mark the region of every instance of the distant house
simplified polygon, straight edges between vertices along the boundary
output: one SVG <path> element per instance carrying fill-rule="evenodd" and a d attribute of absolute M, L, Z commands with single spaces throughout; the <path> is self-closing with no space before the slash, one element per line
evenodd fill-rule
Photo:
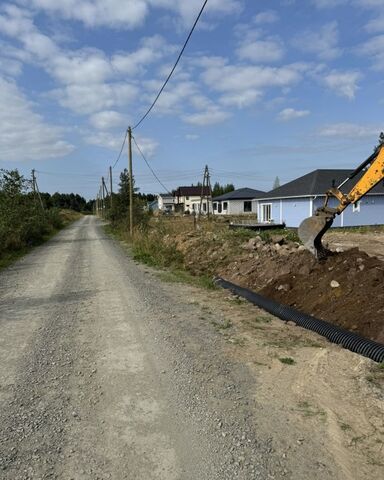
<path fill-rule="evenodd" d="M 266 192 L 261 191 L 249 188 L 241 188 L 213 198 L 213 212 L 217 215 L 242 215 L 257 214 L 257 198 L 266 194 Z"/>
<path fill-rule="evenodd" d="M 200 208 L 201 196 L 205 197 L 202 204 L 202 213 L 207 213 L 209 207 L 209 212 L 213 213 L 212 212 L 212 200 L 210 199 L 211 193 L 208 187 L 204 187 L 204 191 L 201 186 L 180 186 L 174 193 L 175 209 L 184 213 L 198 213 Z"/>
<path fill-rule="evenodd" d="M 169 213 L 175 211 L 175 200 L 173 195 L 169 193 L 165 193 L 167 194 L 159 194 L 157 198 L 158 204 L 158 209 L 163 212 Z"/>
<path fill-rule="evenodd" d="M 160 209 L 159 208 L 158 200 L 156 199 L 147 204 L 147 210 L 154 212 Z"/>
<path fill-rule="evenodd" d="M 287 227 L 298 227 L 303 220 L 313 214 L 317 209 L 323 205 L 325 198 L 325 192 L 332 187 L 337 187 L 346 179 L 353 169 L 349 170 L 339 169 L 320 169 L 311 172 L 271 191 L 257 199 L 258 218 L 260 222 L 285 223 Z M 338 227 L 384 224 L 384 189 L 383 182 L 381 182 L 356 204 L 348 206 L 344 212 L 336 216 L 333 226 Z M 340 190 L 347 194 L 361 177 L 362 173 L 344 185 Z M 329 203 L 329 207 L 335 207 L 338 203 L 336 199 L 332 198 Z"/>

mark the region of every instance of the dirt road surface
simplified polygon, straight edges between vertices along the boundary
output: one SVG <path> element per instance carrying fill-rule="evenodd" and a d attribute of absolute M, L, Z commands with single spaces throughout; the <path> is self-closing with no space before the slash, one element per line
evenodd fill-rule
<path fill-rule="evenodd" d="M 86 216 L 0 274 L 0 478 L 5 480 L 32 479 L 198 480 L 231 479 L 366 479 L 378 477 L 382 428 L 382 393 L 361 380 L 372 366 L 370 361 L 331 346 L 315 335 L 266 317 L 250 305 L 236 305 L 221 292 L 208 293 L 191 286 L 166 282 L 155 272 L 134 262 L 117 243 L 106 236 L 99 221 Z M 293 353 L 296 365 L 284 365 L 277 357 Z M 252 316 L 258 318 L 251 333 L 247 325 Z"/>

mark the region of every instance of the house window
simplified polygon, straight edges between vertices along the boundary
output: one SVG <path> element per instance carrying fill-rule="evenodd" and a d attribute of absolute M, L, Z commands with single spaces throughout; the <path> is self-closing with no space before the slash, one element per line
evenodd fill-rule
<path fill-rule="evenodd" d="M 222 204 L 220 201 L 218 204 L 218 213 L 222 213 Z"/>
<path fill-rule="evenodd" d="M 186 196 L 186 201 L 189 201 L 189 196 Z"/>
<path fill-rule="evenodd" d="M 260 217 L 261 222 L 266 223 L 271 221 L 272 217 L 271 213 L 272 211 L 272 204 L 261 204 L 260 207 Z"/>
<path fill-rule="evenodd" d="M 217 202 L 213 203 L 213 210 L 216 211 L 217 209 L 217 203 L 215 203 Z"/>
<path fill-rule="evenodd" d="M 360 212 L 360 207 L 361 203 L 362 202 L 358 201 L 352 205 L 352 212 Z"/>
<path fill-rule="evenodd" d="M 205 203 L 203 203 L 203 211 L 206 212 L 207 210 L 207 204 Z"/>
<path fill-rule="evenodd" d="M 252 202 L 250 201 L 244 201 L 244 212 L 252 212 Z"/>
<path fill-rule="evenodd" d="M 223 202 L 223 209 L 225 212 L 228 208 L 228 202 Z"/>

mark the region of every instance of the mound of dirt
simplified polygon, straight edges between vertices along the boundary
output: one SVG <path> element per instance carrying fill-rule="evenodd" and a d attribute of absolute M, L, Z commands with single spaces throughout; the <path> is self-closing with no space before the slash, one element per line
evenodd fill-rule
<path fill-rule="evenodd" d="M 272 235 L 267 239 L 256 236 L 245 241 L 234 238 L 217 235 L 212 232 L 193 232 L 168 237 L 183 255 L 185 268 L 195 275 L 217 275 L 309 314 L 371 339 L 384 343 L 384 262 L 355 248 L 343 252 L 335 253 L 324 261 L 319 262 L 299 244 L 281 235 Z M 168 241 L 166 235 L 162 241 Z"/>
<path fill-rule="evenodd" d="M 307 255 L 295 258 L 290 273 L 276 278 L 261 290 L 262 294 L 304 312 L 331 322 L 345 329 L 356 332 L 365 337 L 384 343 L 384 263 L 355 248 L 344 252 L 335 254 L 323 262 L 308 261 Z"/>

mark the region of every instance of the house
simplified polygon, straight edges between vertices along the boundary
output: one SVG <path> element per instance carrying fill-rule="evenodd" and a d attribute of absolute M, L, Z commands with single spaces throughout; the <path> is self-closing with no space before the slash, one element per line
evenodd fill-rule
<path fill-rule="evenodd" d="M 200 210 L 201 197 L 203 196 L 202 209 L 202 213 L 213 212 L 212 207 L 211 192 L 209 187 L 204 187 L 204 189 L 200 186 L 180 186 L 174 193 L 175 209 L 184 213 L 198 213 Z"/>
<path fill-rule="evenodd" d="M 158 209 L 161 211 L 166 213 L 170 213 L 175 211 L 175 201 L 174 196 L 170 193 L 162 193 L 164 194 L 159 194 L 157 198 L 158 204 Z"/>
<path fill-rule="evenodd" d="M 258 218 L 260 222 L 285 223 L 287 227 L 298 227 L 302 221 L 313 214 L 316 210 L 324 204 L 325 192 L 332 187 L 338 187 L 348 176 L 354 170 L 334 169 L 318 169 L 296 179 L 269 192 L 265 196 L 257 198 Z M 384 187 L 381 181 L 376 187 L 355 204 L 347 207 L 341 214 L 336 216 L 333 226 L 338 227 L 384 224 Z M 363 172 L 341 187 L 342 193 L 348 193 L 361 177 Z M 329 202 L 329 207 L 335 207 L 339 202 L 332 197 Z"/>
<path fill-rule="evenodd" d="M 146 210 L 150 211 L 155 212 L 159 210 L 159 203 L 157 199 L 156 199 L 147 204 Z"/>
<path fill-rule="evenodd" d="M 257 214 L 257 198 L 266 194 L 265 192 L 248 188 L 241 188 L 213 198 L 213 212 L 217 215 L 242 215 Z"/>

